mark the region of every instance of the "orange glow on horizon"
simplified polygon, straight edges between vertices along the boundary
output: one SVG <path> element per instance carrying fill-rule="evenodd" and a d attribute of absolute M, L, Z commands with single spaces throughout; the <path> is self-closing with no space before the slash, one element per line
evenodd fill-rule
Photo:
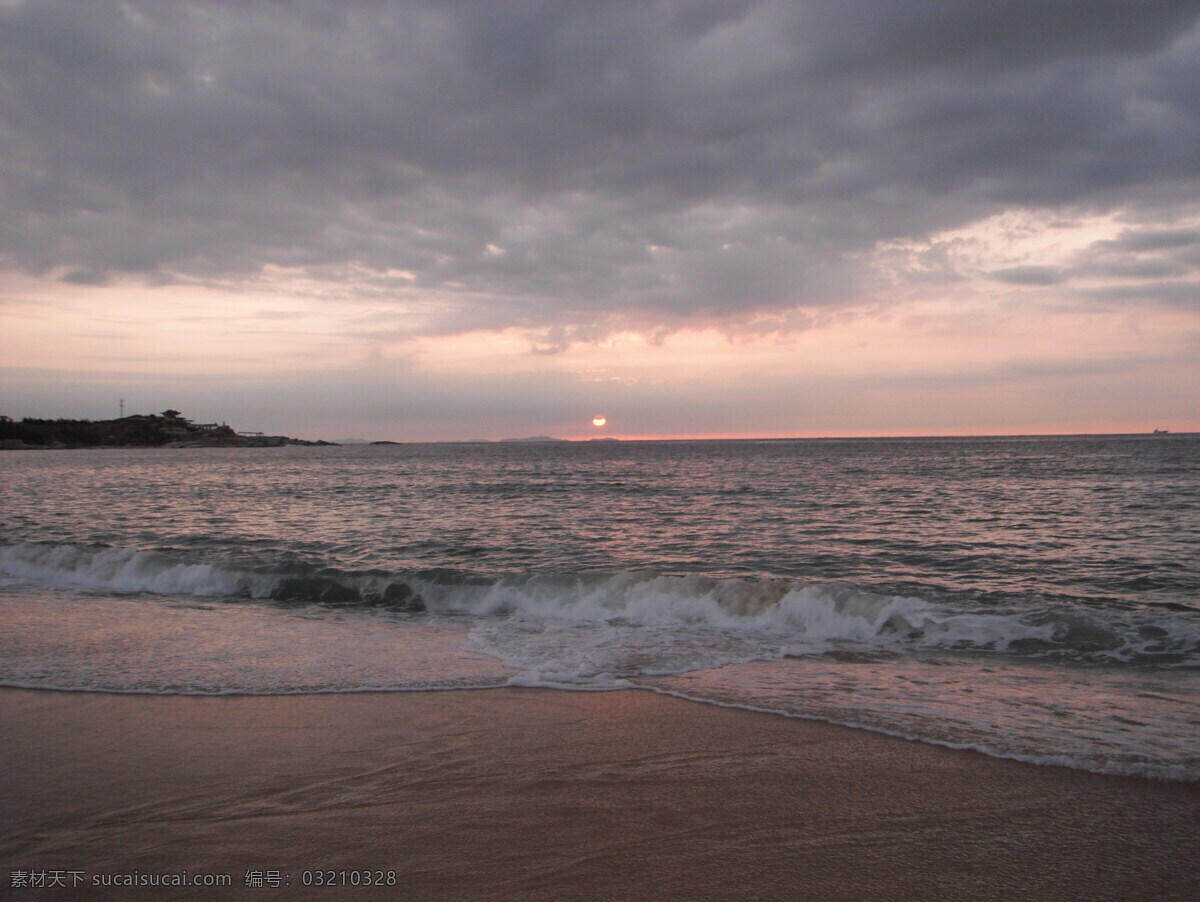
<path fill-rule="evenodd" d="M 1083 435 L 1151 435 L 1157 428 L 1176 435 L 1200 434 L 1200 422 L 1165 422 L 1112 423 L 1108 422 L 1063 424 L 1055 426 L 1037 425 L 1000 430 L 984 427 L 950 427 L 887 431 L 864 429 L 842 429 L 764 432 L 646 433 L 608 436 L 598 440 L 595 435 L 577 434 L 558 436 L 564 440 L 583 443 L 613 439 L 621 441 L 706 441 L 729 440 L 755 441 L 805 440 L 955 438 L 1008 438 Z"/>

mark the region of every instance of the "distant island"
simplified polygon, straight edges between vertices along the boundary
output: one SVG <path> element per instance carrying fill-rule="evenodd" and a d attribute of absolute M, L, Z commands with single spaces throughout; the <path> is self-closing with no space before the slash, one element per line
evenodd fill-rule
<path fill-rule="evenodd" d="M 505 443 L 548 443 L 565 442 L 569 440 L 545 436 L 533 436 L 524 438 L 507 438 L 499 440 Z"/>
<path fill-rule="evenodd" d="M 0 415 L 0 450 L 141 447 L 278 447 L 287 445 L 328 446 L 336 443 L 321 441 L 310 441 L 253 432 L 238 433 L 226 424 L 197 424 L 184 417 L 179 411 L 168 409 L 159 414 L 138 414 L 111 420 L 89 420 L 24 418 L 19 421 Z"/>

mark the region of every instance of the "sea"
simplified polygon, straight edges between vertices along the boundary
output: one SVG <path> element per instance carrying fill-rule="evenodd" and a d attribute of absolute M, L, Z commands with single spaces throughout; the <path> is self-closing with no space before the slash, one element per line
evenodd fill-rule
<path fill-rule="evenodd" d="M 41 690 L 190 696 L 443 691 L 518 686 L 564 691 L 654 691 L 703 703 L 826 721 L 1024 762 L 1178 781 L 1200 780 L 1200 435 L 422 444 L 323 447 L 6 451 L 0 454 L 0 685 Z"/>

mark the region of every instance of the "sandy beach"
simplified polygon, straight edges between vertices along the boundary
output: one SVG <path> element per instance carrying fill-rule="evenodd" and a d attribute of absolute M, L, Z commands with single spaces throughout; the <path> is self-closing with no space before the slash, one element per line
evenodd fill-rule
<path fill-rule="evenodd" d="M 1019 764 L 824 724 L 696 704 L 641 691 L 590 693 L 507 689 L 486 691 L 272 697 L 185 698 L 1 690 L 4 820 L 0 844 L 4 898 L 223 899 L 1186 899 L 1200 886 L 1200 785 L 1159 782 Z M 96 885 L 110 876 L 229 875 L 230 888 Z M 13 874 L 44 872 L 65 880 L 67 888 L 15 888 Z M 369 872 L 395 886 L 341 886 Z M 309 886 L 319 872 L 335 886 Z"/>

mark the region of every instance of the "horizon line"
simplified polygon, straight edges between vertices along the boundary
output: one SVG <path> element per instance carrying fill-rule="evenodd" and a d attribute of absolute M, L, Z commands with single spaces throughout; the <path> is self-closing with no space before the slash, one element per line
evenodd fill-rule
<path fill-rule="evenodd" d="M 1150 430 L 1151 431 L 1089 432 L 941 433 L 930 433 L 857 435 L 847 434 L 773 436 L 769 435 L 721 435 L 649 436 L 559 437 L 555 436 L 537 437 L 508 437 L 500 439 L 371 439 L 357 440 L 351 443 L 386 442 L 400 444 L 556 444 L 560 443 L 603 444 L 642 442 L 741 441 L 783 442 L 796 441 L 955 439 L 1036 438 L 1074 438 L 1155 437 L 1199 436 L 1200 431 Z"/>

